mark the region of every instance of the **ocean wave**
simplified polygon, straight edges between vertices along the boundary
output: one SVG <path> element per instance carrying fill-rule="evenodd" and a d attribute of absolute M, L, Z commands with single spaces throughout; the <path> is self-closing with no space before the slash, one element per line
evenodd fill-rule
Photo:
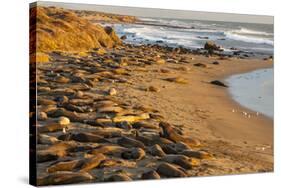
<path fill-rule="evenodd" d="M 241 27 L 239 30 L 235 30 L 231 32 L 235 33 L 240 34 L 244 35 L 242 34 L 249 35 L 258 35 L 269 36 L 273 36 L 273 33 L 269 33 L 255 30 L 253 30 Z"/>
<path fill-rule="evenodd" d="M 256 37 L 252 36 L 248 36 L 236 34 L 235 32 L 229 31 L 231 32 L 226 32 L 224 33 L 227 38 L 234 40 L 250 43 L 261 44 L 265 44 L 273 46 L 274 44 L 273 40 L 265 38 Z"/>

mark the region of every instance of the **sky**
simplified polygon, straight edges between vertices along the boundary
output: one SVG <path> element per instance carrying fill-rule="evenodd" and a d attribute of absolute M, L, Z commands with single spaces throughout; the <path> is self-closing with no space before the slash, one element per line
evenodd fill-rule
<path fill-rule="evenodd" d="M 273 24 L 274 20 L 274 16 L 252 15 L 240 14 L 226 13 L 204 12 L 197 11 L 179 10 L 160 9 L 150 8 L 139 8 L 135 7 L 115 6 L 86 4 L 68 3 L 39 1 L 36 5 L 47 6 L 53 6 L 60 7 L 68 9 L 83 10 L 90 10 L 111 13 L 125 15 L 129 15 L 143 17 L 171 18 L 176 19 L 186 19 L 201 20 L 222 21 L 231 22 L 254 23 Z"/>

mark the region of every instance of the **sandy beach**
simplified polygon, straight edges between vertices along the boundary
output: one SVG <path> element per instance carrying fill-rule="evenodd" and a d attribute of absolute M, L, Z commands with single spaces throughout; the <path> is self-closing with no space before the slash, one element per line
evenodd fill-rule
<path fill-rule="evenodd" d="M 89 25 L 87 19 L 109 19 L 105 16 L 92 16 L 80 11 L 77 17 L 73 12 L 54 8 L 45 9 L 41 8 L 38 15 L 47 23 L 48 28 L 39 25 L 42 35 L 39 41 L 48 43 L 36 48 L 41 52 L 31 56 L 31 63 L 36 63 L 37 112 L 31 112 L 31 117 L 36 115 L 37 143 L 37 185 L 44 185 L 75 183 L 140 180 L 179 177 L 191 177 L 262 172 L 273 172 L 273 119 L 241 106 L 232 99 L 227 87 L 224 87 L 225 79 L 231 75 L 249 72 L 255 70 L 274 67 L 272 58 L 265 59 L 249 57 L 231 56 L 218 53 L 197 51 L 181 48 L 171 48 L 158 45 L 141 44 L 137 45 L 122 42 L 112 28 L 93 25 L 89 29 L 89 33 L 96 32 L 97 39 L 93 38 L 91 44 L 99 47 L 86 49 L 82 42 L 89 37 L 81 34 L 81 41 L 71 41 L 70 45 L 59 46 L 71 38 L 75 38 L 79 30 L 66 37 L 52 24 L 61 25 L 67 29 L 76 29 L 76 23 Z M 53 22 L 52 14 L 69 16 L 78 23 Z M 122 16 L 114 17 L 114 22 L 124 21 Z M 55 39 L 49 36 L 57 31 L 63 35 L 57 35 Z M 130 22 L 136 18 L 125 17 Z M 73 50 L 74 43 L 80 49 Z M 61 51 L 56 48 L 66 48 Z"/>

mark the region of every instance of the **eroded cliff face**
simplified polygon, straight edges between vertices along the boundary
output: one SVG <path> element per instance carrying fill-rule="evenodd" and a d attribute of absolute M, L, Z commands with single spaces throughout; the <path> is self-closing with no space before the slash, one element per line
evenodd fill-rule
<path fill-rule="evenodd" d="M 35 7 L 30 10 L 30 31 L 31 35 L 30 40 L 30 50 L 31 54 L 38 52 L 45 52 L 60 51 L 75 52 L 88 51 L 94 48 L 111 48 L 122 43 L 113 29 L 109 34 L 108 29 L 103 28 L 101 25 L 90 22 L 89 20 L 77 15 L 74 11 L 64 9 L 60 8 L 50 7 Z"/>

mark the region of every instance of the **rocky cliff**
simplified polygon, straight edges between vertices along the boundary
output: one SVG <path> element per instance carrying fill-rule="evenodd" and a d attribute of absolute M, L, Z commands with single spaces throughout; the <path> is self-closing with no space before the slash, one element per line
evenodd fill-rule
<path fill-rule="evenodd" d="M 121 43 L 121 41 L 115 33 L 113 29 L 105 28 L 98 24 L 95 24 L 89 21 L 89 20 L 77 15 L 74 11 L 53 7 L 35 7 L 30 10 L 30 50 L 31 54 L 35 52 L 67 51 L 76 52 L 87 51 L 93 48 L 111 48 Z"/>

